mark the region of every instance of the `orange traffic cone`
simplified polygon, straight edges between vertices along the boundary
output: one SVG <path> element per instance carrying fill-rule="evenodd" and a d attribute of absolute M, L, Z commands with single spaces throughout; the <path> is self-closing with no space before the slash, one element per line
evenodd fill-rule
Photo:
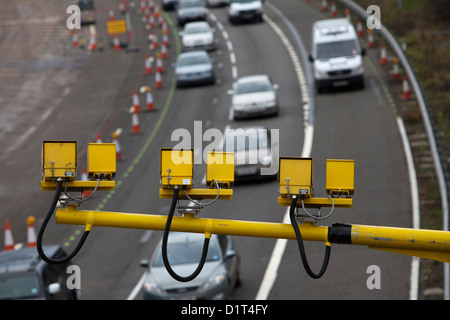
<path fill-rule="evenodd" d="M 89 40 L 89 48 L 91 51 L 95 51 L 97 49 L 96 40 L 95 34 L 91 34 Z"/>
<path fill-rule="evenodd" d="M 357 23 L 357 36 L 359 37 L 363 37 L 363 28 L 361 20 L 358 20 Z"/>
<path fill-rule="evenodd" d="M 155 78 L 156 88 L 161 89 L 162 87 L 162 81 L 160 72 L 157 70 Z"/>
<path fill-rule="evenodd" d="M 161 53 L 157 52 L 159 53 L 156 53 L 156 71 L 161 73 L 162 72 L 164 71 L 163 64 L 161 58 Z"/>
<path fill-rule="evenodd" d="M 157 32 L 153 32 L 152 36 L 151 34 L 152 44 L 154 49 L 158 48 L 158 37 L 156 33 Z"/>
<path fill-rule="evenodd" d="M 99 132 L 97 132 L 96 137 L 96 143 L 102 143 L 101 133 Z"/>
<path fill-rule="evenodd" d="M 349 8 L 345 9 L 345 16 L 348 22 L 349 21 L 350 23 L 351 19 L 350 10 L 348 9 Z"/>
<path fill-rule="evenodd" d="M 114 48 L 115 51 L 119 51 L 120 49 L 120 42 L 118 37 L 116 36 L 118 35 L 115 35 L 113 40 Z"/>
<path fill-rule="evenodd" d="M 119 136 L 122 130 L 121 129 L 117 129 L 117 130 L 113 132 L 112 137 L 112 144 L 113 142 L 116 146 L 116 160 L 122 160 L 122 155 L 120 145 L 118 139 Z"/>
<path fill-rule="evenodd" d="M 165 34 L 164 30 L 163 28 L 162 44 L 166 46 L 167 48 L 169 45 L 169 39 L 167 31 Z"/>
<path fill-rule="evenodd" d="M 322 11 L 327 11 L 328 9 L 327 1 L 326 0 L 322 0 L 322 5 L 321 3 Z"/>
<path fill-rule="evenodd" d="M 151 14 L 149 18 L 149 28 L 152 29 L 155 27 L 155 20 L 153 14 Z"/>
<path fill-rule="evenodd" d="M 152 64 L 153 58 L 148 55 L 147 54 L 145 61 L 145 66 L 146 74 L 149 75 L 147 74 L 151 74 L 153 73 L 153 69 Z"/>
<path fill-rule="evenodd" d="M 161 46 L 161 55 L 162 59 L 167 59 L 168 55 L 167 53 L 167 49 L 165 45 L 163 43 Z"/>
<path fill-rule="evenodd" d="M 403 100 L 407 100 L 411 99 L 411 94 L 408 81 L 407 78 L 406 74 L 403 79 L 403 97 L 402 95 Z"/>
<path fill-rule="evenodd" d="M 140 103 L 138 94 L 136 90 L 135 91 L 134 89 L 132 98 L 133 106 L 136 112 L 140 112 Z"/>
<path fill-rule="evenodd" d="M 393 62 L 392 79 L 395 81 L 399 79 L 399 71 L 398 60 L 399 59 L 395 58 L 394 57 Z"/>
<path fill-rule="evenodd" d="M 36 241 L 37 239 L 35 229 L 34 227 L 35 223 L 35 219 L 33 216 L 29 216 L 27 219 L 27 246 L 30 247 L 36 247 Z"/>
<path fill-rule="evenodd" d="M 84 181 L 88 181 L 88 179 L 87 172 L 85 167 L 82 168 L 81 180 Z M 88 197 L 92 194 L 91 190 L 83 190 L 82 194 L 82 198 L 84 198 L 84 199 Z"/>
<path fill-rule="evenodd" d="M 336 4 L 334 1 L 331 4 L 331 16 L 333 17 L 337 17 L 337 13 Z"/>
<path fill-rule="evenodd" d="M 111 9 L 109 11 L 109 20 L 111 21 L 115 20 L 115 16 L 114 11 L 115 10 Z"/>
<path fill-rule="evenodd" d="M 368 29 L 367 31 L 368 35 L 368 46 L 371 48 L 375 47 L 375 44 L 373 35 L 373 31 L 372 29 Z"/>
<path fill-rule="evenodd" d="M 146 102 L 147 106 L 146 110 L 149 111 L 153 111 L 155 110 L 154 106 L 154 102 L 152 94 L 151 89 L 148 85 L 146 88 Z"/>
<path fill-rule="evenodd" d="M 141 133 L 141 130 L 138 117 L 138 113 L 134 107 L 131 107 L 130 111 L 132 114 L 132 133 L 135 134 Z"/>
<path fill-rule="evenodd" d="M 6 251 L 10 250 L 14 250 L 14 242 L 12 232 L 10 228 L 9 221 L 5 221 L 5 226 L 4 245 L 4 250 Z"/>
<path fill-rule="evenodd" d="M 78 35 L 75 33 L 73 33 L 72 38 L 72 43 L 73 47 L 77 47 L 78 45 Z"/>
<path fill-rule="evenodd" d="M 387 60 L 386 47 L 384 43 L 381 48 L 380 64 L 383 65 L 387 64 Z"/>

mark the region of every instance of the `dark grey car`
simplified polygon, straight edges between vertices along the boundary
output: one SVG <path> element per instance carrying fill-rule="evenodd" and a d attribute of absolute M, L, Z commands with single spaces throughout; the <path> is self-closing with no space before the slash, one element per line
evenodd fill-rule
<path fill-rule="evenodd" d="M 29 247 L 11 251 L 5 251 L 0 253 L 0 299 L 9 300 L 22 299 L 67 300 L 78 299 L 78 291 L 74 289 L 69 289 L 67 283 L 68 276 L 67 267 L 72 264 L 69 262 L 62 264 L 48 264 L 40 258 L 36 248 Z M 44 246 L 43 249 L 47 256 L 53 259 L 59 259 L 67 256 L 62 248 L 58 246 Z"/>
<path fill-rule="evenodd" d="M 235 249 L 234 242 L 230 236 L 222 235 L 212 235 L 209 245 L 207 259 L 201 272 L 194 280 L 187 282 L 180 282 L 172 278 L 164 266 L 161 253 L 161 241 L 154 251 L 151 261 L 141 260 L 141 266 L 148 268 L 148 273 L 143 286 L 143 299 L 200 299 L 215 300 L 228 299 L 236 285 L 240 284 L 239 273 L 240 258 Z M 174 271 L 182 277 L 192 273 L 199 263 L 204 240 L 204 234 L 170 232 L 167 249 L 169 262 Z"/>
<path fill-rule="evenodd" d="M 206 21 L 207 17 L 206 10 L 205 6 L 203 2 L 199 0 L 179 0 L 177 7 L 177 19 L 179 27 L 183 27 L 186 22 L 195 21 Z"/>

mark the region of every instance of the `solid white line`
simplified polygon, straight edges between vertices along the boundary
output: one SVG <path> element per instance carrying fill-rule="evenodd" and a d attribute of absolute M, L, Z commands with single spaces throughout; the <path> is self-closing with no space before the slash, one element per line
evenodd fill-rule
<path fill-rule="evenodd" d="M 145 281 L 147 274 L 147 270 L 141 277 L 139 281 L 134 288 L 130 294 L 127 298 L 127 300 L 134 300 L 137 295 L 139 292 Z"/>

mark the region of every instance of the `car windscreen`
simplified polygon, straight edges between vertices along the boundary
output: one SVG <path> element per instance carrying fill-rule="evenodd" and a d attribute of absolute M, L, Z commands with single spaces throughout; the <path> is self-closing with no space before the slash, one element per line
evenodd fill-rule
<path fill-rule="evenodd" d="M 180 1 L 178 5 L 179 10 L 180 9 L 191 8 L 199 7 L 203 7 L 203 4 L 201 2 L 197 1 Z"/>
<path fill-rule="evenodd" d="M 37 298 L 40 294 L 40 290 L 39 281 L 36 274 L 32 273 L 25 274 L 20 274 L 16 275 L 12 274 L 6 274 L 0 275 L 0 299 L 4 300 L 7 299 L 22 299 Z"/>
<path fill-rule="evenodd" d="M 254 0 L 233 0 L 230 2 L 235 3 L 250 3 L 256 1 Z"/>
<path fill-rule="evenodd" d="M 249 93 L 260 92 L 271 91 L 271 87 L 269 83 L 266 81 L 251 81 L 253 82 L 248 82 L 238 83 L 237 87 L 236 88 L 236 94 L 245 94 Z"/>
<path fill-rule="evenodd" d="M 194 55 L 196 56 L 189 56 L 181 58 L 178 62 L 178 66 L 182 67 L 186 66 L 190 66 L 204 64 L 209 64 L 209 61 L 207 57 L 199 55 Z"/>
<path fill-rule="evenodd" d="M 269 143 L 266 130 L 264 129 L 255 130 L 257 129 L 248 129 L 246 130 L 238 129 L 234 132 L 232 132 L 226 136 L 223 147 L 225 151 L 230 152 L 236 152 L 246 150 L 250 150 L 267 148 L 269 147 Z"/>
<path fill-rule="evenodd" d="M 355 40 L 347 40 L 343 41 L 339 41 L 324 43 L 317 43 L 317 59 L 328 59 L 337 57 L 352 56 L 356 55 L 358 53 L 356 44 Z"/>
<path fill-rule="evenodd" d="M 194 25 L 196 26 L 191 26 L 187 28 L 184 29 L 184 33 L 187 34 L 191 34 L 204 33 L 209 32 L 209 30 L 208 26 L 204 25 Z"/>
<path fill-rule="evenodd" d="M 171 265 L 177 265 L 197 263 L 200 261 L 203 248 L 203 241 L 186 242 L 182 243 L 179 242 L 175 243 L 170 243 L 170 235 L 169 238 L 169 242 L 167 246 L 167 253 L 168 259 Z M 220 259 L 218 251 L 216 247 L 213 243 L 210 242 L 207 255 L 206 262 L 211 261 L 217 261 Z M 164 266 L 162 258 L 161 250 L 159 250 L 158 254 L 153 262 L 153 267 L 160 267 Z"/>

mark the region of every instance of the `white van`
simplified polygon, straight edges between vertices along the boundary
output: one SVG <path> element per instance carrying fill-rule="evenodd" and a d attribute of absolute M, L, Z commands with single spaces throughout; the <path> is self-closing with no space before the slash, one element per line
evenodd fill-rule
<path fill-rule="evenodd" d="M 362 57 L 365 53 L 365 49 L 361 49 L 357 37 L 354 27 L 346 18 L 333 19 L 316 21 L 313 25 L 312 36 L 312 52 L 309 57 L 311 62 L 314 62 L 314 74 L 317 91 L 321 93 L 325 87 L 337 87 L 351 85 L 356 85 L 364 89 L 364 71 L 362 63 Z"/>

